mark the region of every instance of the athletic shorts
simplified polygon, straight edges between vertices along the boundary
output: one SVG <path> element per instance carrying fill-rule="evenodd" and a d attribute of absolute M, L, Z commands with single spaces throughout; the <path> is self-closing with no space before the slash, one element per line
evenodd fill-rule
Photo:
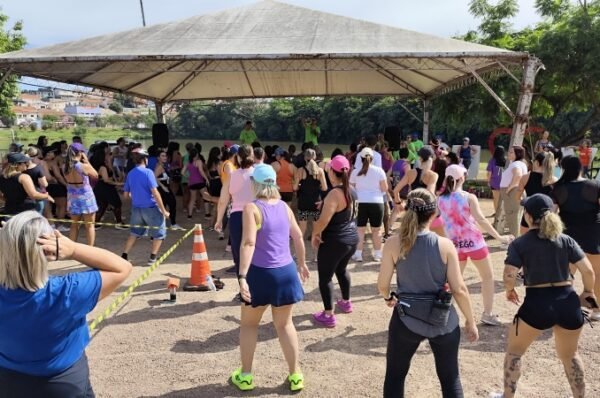
<path fill-rule="evenodd" d="M 584 317 L 578 295 L 571 286 L 563 286 L 561 287 L 533 288 L 527 288 L 524 300 L 515 317 L 515 323 L 520 319 L 532 327 L 539 330 L 547 330 L 556 325 L 568 330 L 576 330 L 583 326 L 584 322 Z"/>
<path fill-rule="evenodd" d="M 473 251 L 464 252 L 458 251 L 459 262 L 460 261 L 467 261 L 469 258 L 474 261 L 477 261 L 485 259 L 489 255 L 489 251 L 487 246 L 485 246 L 481 248 Z"/>
<path fill-rule="evenodd" d="M 293 192 L 280 192 L 281 198 L 281 200 L 287 203 L 291 202 L 293 199 Z"/>
<path fill-rule="evenodd" d="M 384 211 L 384 207 L 383 203 L 359 203 L 358 206 L 357 223 L 357 227 L 365 227 L 369 223 L 372 228 L 380 228 L 383 222 Z"/>
<path fill-rule="evenodd" d="M 189 190 L 201 190 L 205 188 L 206 188 L 206 183 L 196 183 L 198 184 L 193 184 L 188 186 Z"/>
<path fill-rule="evenodd" d="M 143 236 L 147 229 L 148 229 L 148 235 L 154 239 L 160 240 L 164 240 L 166 236 L 166 225 L 165 218 L 157 207 L 145 208 L 140 208 L 132 207 L 131 212 L 130 223 L 132 226 L 130 230 L 131 235 L 138 237 Z M 158 227 L 156 228 L 146 228 L 143 226 L 154 227 Z M 141 224 L 141 228 L 137 226 Z"/>
<path fill-rule="evenodd" d="M 298 217 L 299 221 L 307 221 L 311 220 L 316 222 L 319 219 L 320 213 L 319 211 L 302 210 L 298 210 Z"/>

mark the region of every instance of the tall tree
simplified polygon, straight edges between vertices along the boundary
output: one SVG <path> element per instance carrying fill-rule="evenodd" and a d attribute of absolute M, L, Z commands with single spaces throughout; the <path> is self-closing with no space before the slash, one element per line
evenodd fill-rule
<path fill-rule="evenodd" d="M 15 22 L 12 27 L 7 28 L 9 17 L 0 10 L 0 53 L 10 52 L 22 49 L 26 45 L 26 40 L 22 32 L 23 25 L 21 21 Z M 15 120 L 15 116 L 11 110 L 12 100 L 18 93 L 17 76 L 11 75 L 6 79 L 4 83 L 0 88 L 0 120 L 6 125 L 12 125 Z M 0 75 L 0 79 L 4 78 L 5 71 L 1 71 Z"/>

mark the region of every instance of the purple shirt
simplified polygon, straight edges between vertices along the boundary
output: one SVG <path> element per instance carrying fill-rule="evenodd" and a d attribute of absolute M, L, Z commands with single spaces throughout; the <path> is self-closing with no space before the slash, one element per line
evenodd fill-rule
<path fill-rule="evenodd" d="M 490 179 L 489 183 L 492 190 L 500 190 L 500 184 L 502 173 L 505 169 L 502 167 L 497 167 L 495 158 L 491 158 L 489 162 L 486 170 L 491 173 Z"/>
<path fill-rule="evenodd" d="M 288 207 L 286 203 L 280 200 L 273 205 L 261 200 L 257 200 L 253 202 L 261 212 L 262 220 L 260 227 L 257 232 L 254 254 L 252 260 L 252 265 L 261 268 L 276 268 L 286 266 L 293 262 L 290 250 L 290 240 L 289 235 L 290 226 L 288 214 Z"/>

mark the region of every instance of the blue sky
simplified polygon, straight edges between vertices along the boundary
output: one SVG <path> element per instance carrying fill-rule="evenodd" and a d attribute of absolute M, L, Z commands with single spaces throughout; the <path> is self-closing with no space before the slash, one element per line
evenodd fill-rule
<path fill-rule="evenodd" d="M 0 0 L 0 8 L 10 17 L 11 21 L 22 20 L 29 47 L 38 47 L 135 28 L 141 26 L 139 0 L 50 0 Z M 468 12 L 468 0 L 285 0 L 287 3 L 356 18 L 446 37 L 464 33 L 477 27 L 478 23 Z M 166 22 L 252 3 L 255 0 L 144 0 L 144 4 L 147 24 L 152 24 Z M 536 15 L 533 5 L 536 0 L 519 0 L 520 12 L 515 21 L 515 27 L 520 28 L 537 22 L 540 18 Z"/>

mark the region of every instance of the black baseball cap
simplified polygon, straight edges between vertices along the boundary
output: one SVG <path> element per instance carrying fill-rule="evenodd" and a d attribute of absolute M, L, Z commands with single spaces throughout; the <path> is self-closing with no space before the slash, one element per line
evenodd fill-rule
<path fill-rule="evenodd" d="M 531 215 L 533 219 L 537 221 L 543 217 L 546 213 L 553 210 L 554 203 L 550 197 L 544 194 L 536 194 L 522 200 L 521 203 L 527 213 Z"/>
<path fill-rule="evenodd" d="M 29 157 L 21 153 L 11 153 L 7 155 L 7 159 L 10 164 L 28 163 L 31 159 Z"/>

